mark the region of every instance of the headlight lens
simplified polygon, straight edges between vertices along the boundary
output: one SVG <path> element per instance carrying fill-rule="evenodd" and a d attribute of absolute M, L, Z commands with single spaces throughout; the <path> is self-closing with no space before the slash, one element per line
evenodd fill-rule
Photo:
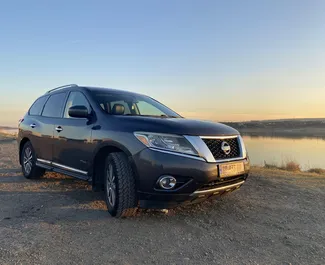
<path fill-rule="evenodd" d="M 137 137 L 138 141 L 139 140 L 148 147 L 156 148 L 165 150 L 170 151 L 182 153 L 192 155 L 198 155 L 198 153 L 194 148 L 184 137 L 176 135 L 163 134 L 149 133 L 137 133 L 137 132 L 133 134 Z"/>

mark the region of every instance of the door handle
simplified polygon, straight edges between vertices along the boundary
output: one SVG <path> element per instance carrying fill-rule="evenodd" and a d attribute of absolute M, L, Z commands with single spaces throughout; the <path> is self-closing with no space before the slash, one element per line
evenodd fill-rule
<path fill-rule="evenodd" d="M 64 129 L 60 126 L 58 126 L 54 129 L 58 132 L 60 132 Z"/>
<path fill-rule="evenodd" d="M 32 128 L 35 128 L 37 126 L 35 125 L 37 124 L 34 123 L 30 124 L 31 129 Z"/>

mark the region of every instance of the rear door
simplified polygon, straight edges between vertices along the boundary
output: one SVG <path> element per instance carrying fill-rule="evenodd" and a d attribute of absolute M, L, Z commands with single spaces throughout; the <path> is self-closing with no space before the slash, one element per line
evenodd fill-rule
<path fill-rule="evenodd" d="M 43 157 L 43 148 L 46 144 L 46 141 L 44 141 L 43 136 L 44 132 L 44 128 L 41 115 L 43 108 L 49 96 L 42 96 L 35 101 L 29 110 L 28 114 L 23 119 L 19 126 L 19 135 L 21 139 L 25 137 L 29 139 L 35 151 L 37 157 Z"/>
<path fill-rule="evenodd" d="M 91 111 L 91 107 L 85 95 L 79 91 L 71 91 L 67 100 L 62 119 L 56 121 L 54 132 L 54 140 L 53 159 L 54 165 L 72 172 L 83 175 L 87 175 L 90 160 L 93 150 L 93 145 L 90 144 L 91 138 L 91 133 L 93 125 L 89 119 L 83 118 L 74 118 L 69 116 L 68 111 L 71 106 L 83 106 L 87 107 L 89 114 Z"/>
<path fill-rule="evenodd" d="M 51 95 L 46 102 L 39 120 L 40 121 L 42 130 L 41 135 L 41 140 L 39 148 L 40 152 L 38 158 L 39 161 L 47 164 L 51 162 L 53 158 L 54 130 L 55 124 L 61 119 L 63 112 L 64 105 L 66 100 L 67 92 L 56 93 Z"/>

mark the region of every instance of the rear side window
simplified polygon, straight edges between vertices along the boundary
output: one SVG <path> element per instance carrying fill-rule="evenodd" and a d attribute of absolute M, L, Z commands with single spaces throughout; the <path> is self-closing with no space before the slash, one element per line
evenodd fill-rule
<path fill-rule="evenodd" d="M 46 101 L 48 97 L 43 97 L 39 98 L 34 102 L 29 111 L 29 115 L 40 115 L 42 111 L 44 104 Z"/>
<path fill-rule="evenodd" d="M 42 116 L 58 118 L 59 117 L 61 117 L 62 111 L 65 103 L 66 93 L 59 93 L 51 96 L 50 97 L 46 103 L 43 111 Z"/>

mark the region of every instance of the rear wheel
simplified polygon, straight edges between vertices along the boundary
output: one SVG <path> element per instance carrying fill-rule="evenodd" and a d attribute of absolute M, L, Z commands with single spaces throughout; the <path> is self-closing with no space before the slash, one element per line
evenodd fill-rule
<path fill-rule="evenodd" d="M 108 208 L 109 213 L 113 216 L 118 217 L 125 217 L 134 216 L 136 212 L 137 208 L 137 200 L 136 193 L 135 180 L 133 172 L 126 155 L 123 153 L 110 153 L 106 159 L 104 174 L 104 182 L 106 203 Z"/>
<path fill-rule="evenodd" d="M 45 169 L 36 166 L 36 158 L 34 150 L 30 142 L 26 142 L 23 147 L 21 153 L 20 157 L 21 159 L 21 163 L 23 175 L 28 179 L 35 178 L 39 178 L 44 175 L 45 171 Z"/>

